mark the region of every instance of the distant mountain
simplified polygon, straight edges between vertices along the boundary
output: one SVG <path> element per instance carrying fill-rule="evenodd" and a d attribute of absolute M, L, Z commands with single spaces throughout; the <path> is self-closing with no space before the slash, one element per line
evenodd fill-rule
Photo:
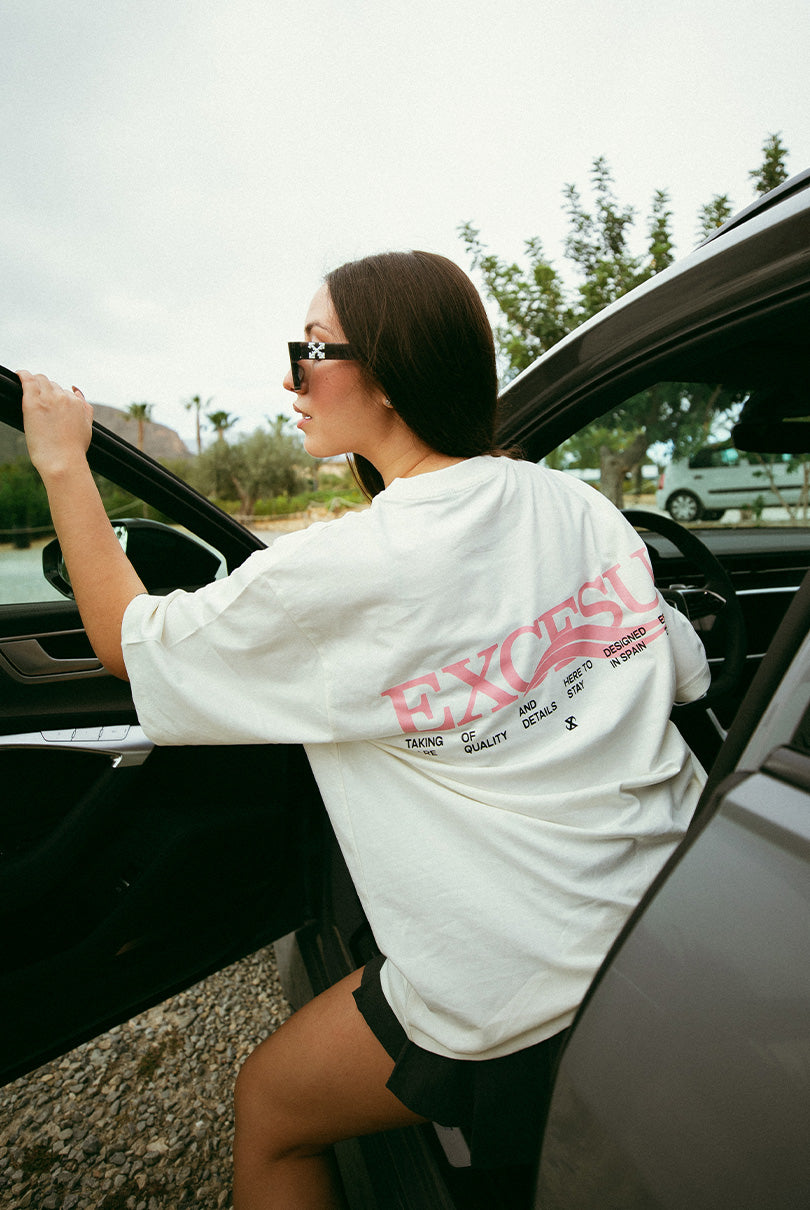
<path fill-rule="evenodd" d="M 144 452 L 156 459 L 161 461 L 190 458 L 190 451 L 177 433 L 167 426 L 149 421 L 145 426 L 144 439 Z M 133 444 L 137 445 L 138 428 L 137 421 L 128 418 L 125 412 L 106 405 L 93 403 L 94 419 L 109 430 Z M 26 449 L 23 435 L 4 425 L 0 425 L 0 467 L 25 455 Z"/>
<path fill-rule="evenodd" d="M 157 460 L 183 459 L 191 456 L 189 450 L 176 431 L 164 425 L 151 421 L 146 423 L 144 433 L 144 452 Z M 138 424 L 123 411 L 106 405 L 93 403 L 94 420 L 115 434 L 137 446 Z"/>

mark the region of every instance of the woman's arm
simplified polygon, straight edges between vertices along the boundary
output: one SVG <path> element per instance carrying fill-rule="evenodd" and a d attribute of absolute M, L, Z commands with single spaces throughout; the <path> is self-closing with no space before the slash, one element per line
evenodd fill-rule
<path fill-rule="evenodd" d="M 29 454 L 46 487 L 53 522 L 70 576 L 74 594 L 90 644 L 105 667 L 114 675 L 128 679 L 121 649 L 121 628 L 124 613 L 132 598 L 147 591 L 123 551 L 107 517 L 86 458 L 92 431 L 92 410 L 77 387 L 68 392 L 44 376 L 18 372 L 23 386 L 23 417 Z"/>

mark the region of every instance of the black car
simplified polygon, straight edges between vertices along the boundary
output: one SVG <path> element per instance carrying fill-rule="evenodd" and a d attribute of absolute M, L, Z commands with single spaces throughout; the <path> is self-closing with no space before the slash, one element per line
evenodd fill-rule
<path fill-rule="evenodd" d="M 462 1133 L 426 1126 L 340 1145 L 338 1156 L 352 1206 L 424 1210 L 531 1205 L 548 1210 L 804 1206 L 810 1199 L 810 962 L 810 529 L 808 490 L 798 502 L 752 512 L 726 510 L 722 523 L 682 527 L 644 502 L 629 511 L 648 545 L 658 584 L 702 635 L 712 664 L 713 683 L 706 700 L 677 710 L 674 717 L 710 774 L 689 833 L 624 929 L 589 991 L 563 1053 L 536 1173 L 471 1171 Z M 289 1000 L 298 1005 L 373 956 L 376 947 L 331 832 L 303 751 L 297 747 L 153 748 L 139 728 L 127 685 L 104 673 L 89 648 L 72 598 L 5 598 L 0 580 L 0 937 L 0 1069 L 7 1082 L 272 940 Z M 732 401 L 729 437 L 736 449 L 810 460 L 810 171 L 792 179 L 733 219 L 700 248 L 579 328 L 511 383 L 503 395 L 503 439 L 540 461 L 587 424 L 616 415 L 626 401 L 659 392 L 683 401 L 720 390 Z M 175 523 L 121 522 L 120 535 L 150 591 L 195 586 L 239 565 L 262 542 L 162 467 L 98 425 L 89 454 L 93 469 Z M 0 376 L 0 419 L 13 446 L 21 429 L 19 381 L 7 371 Z M 50 546 L 42 580 L 68 592 L 56 547 Z"/>

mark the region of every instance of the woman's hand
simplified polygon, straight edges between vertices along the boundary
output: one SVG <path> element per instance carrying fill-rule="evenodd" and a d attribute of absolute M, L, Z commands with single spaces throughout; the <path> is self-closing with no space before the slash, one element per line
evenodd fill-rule
<path fill-rule="evenodd" d="M 92 436 L 92 409 L 78 388 L 65 389 L 41 374 L 33 375 L 25 371 L 18 371 L 23 388 L 23 418 L 30 459 L 44 480 L 73 468 L 84 460 Z"/>

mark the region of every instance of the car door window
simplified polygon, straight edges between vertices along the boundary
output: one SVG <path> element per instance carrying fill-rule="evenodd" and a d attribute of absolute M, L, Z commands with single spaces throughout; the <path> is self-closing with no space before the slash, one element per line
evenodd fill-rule
<path fill-rule="evenodd" d="M 29 460 L 23 434 L 0 422 L 0 606 L 42 603 L 63 599 L 58 590 L 49 583 L 43 572 L 42 557 L 43 549 L 55 536 L 45 489 L 40 478 Z M 95 475 L 106 511 L 112 522 L 133 518 L 162 519 L 140 499 L 100 476 Z M 223 560 L 219 574 L 226 574 Z"/>
<path fill-rule="evenodd" d="M 42 573 L 42 548 L 54 536 L 46 493 L 41 480 L 29 460 L 23 435 L 6 425 L 0 425 L 0 605 L 53 600 L 59 598 L 59 594 L 45 579 Z"/>

